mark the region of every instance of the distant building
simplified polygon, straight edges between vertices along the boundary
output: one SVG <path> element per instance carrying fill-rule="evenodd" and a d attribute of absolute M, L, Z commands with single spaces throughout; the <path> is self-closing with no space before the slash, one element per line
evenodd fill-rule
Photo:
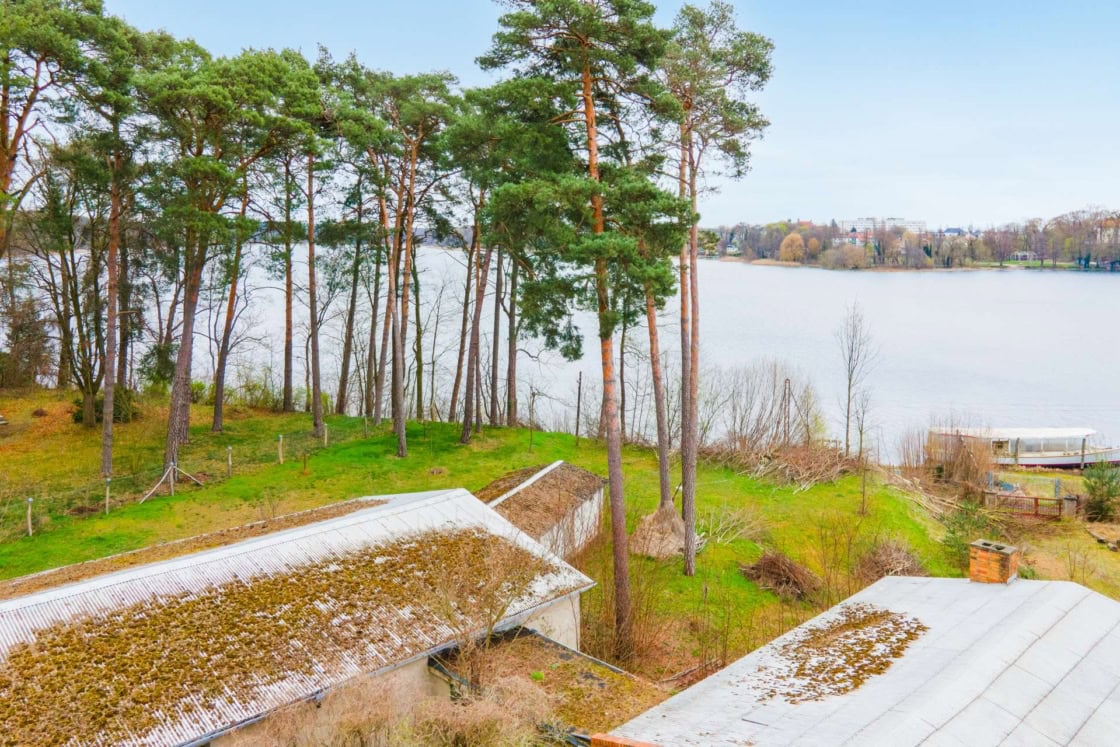
<path fill-rule="evenodd" d="M 927 230 L 925 221 L 915 220 L 908 220 L 903 218 L 891 217 L 884 218 L 869 217 L 865 218 L 851 219 L 835 221 L 842 232 L 846 233 L 854 229 L 858 232 L 872 232 L 884 228 L 888 229 L 897 227 L 916 234 Z"/>

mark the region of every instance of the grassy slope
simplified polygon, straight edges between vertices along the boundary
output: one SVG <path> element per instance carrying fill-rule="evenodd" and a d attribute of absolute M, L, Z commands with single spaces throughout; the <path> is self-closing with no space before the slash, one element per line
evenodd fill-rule
<path fill-rule="evenodd" d="M 409 425 L 410 456 L 403 460 L 395 457 L 395 440 L 386 429 L 377 429 L 363 439 L 360 418 L 331 418 L 332 431 L 352 439 L 311 454 L 305 471 L 301 459 L 275 464 L 275 433 L 309 427 L 309 416 L 242 413 L 229 423 L 226 434 L 209 434 L 204 411 L 197 411 L 190 454 L 223 454 L 228 442 L 240 451 L 265 454 L 268 461 L 239 467 L 231 479 L 114 508 L 110 515 L 72 516 L 60 511 L 41 521 L 36 535 L 0 542 L 0 580 L 359 496 L 453 487 L 475 490 L 510 470 L 563 459 L 605 475 L 606 459 L 602 445 L 565 434 L 532 433 L 522 429 L 490 429 L 468 446 L 458 444 L 458 427 L 445 424 Z M 765 546 L 776 547 L 820 573 L 830 566 L 849 562 L 842 545 L 852 537 L 857 547 L 887 536 L 910 546 L 936 575 L 956 574 L 933 536 L 932 525 L 905 496 L 888 488 L 872 487 L 867 517 L 858 519 L 859 481 L 852 476 L 802 492 L 763 482 L 726 468 L 701 467 L 698 478 L 698 514 L 702 519 L 729 507 L 752 506 L 766 526 L 761 536 L 708 545 L 699 557 L 697 577 L 688 579 L 679 573 L 679 561 L 635 560 L 633 571 L 638 596 L 648 596 L 649 619 L 666 620 L 665 639 L 648 644 L 661 650 L 645 673 L 661 675 L 678 671 L 704 653 L 706 630 L 722 640 L 731 655 L 747 650 L 814 613 L 808 604 L 782 604 L 739 574 L 739 564 L 753 562 Z M 57 404 L 47 403 L 53 414 L 0 441 L 0 461 L 21 480 L 84 480 L 97 463 L 96 435 L 56 421 Z M 657 506 L 656 455 L 648 449 L 628 448 L 624 454 L 629 528 Z M 134 453 L 158 457 L 162 431 L 148 420 L 120 427 L 118 463 L 134 460 Z M 602 590 L 610 587 L 605 553 L 592 553 L 582 561 L 585 570 L 602 583 L 584 602 L 589 615 L 602 614 Z M 13 423 L 27 402 L 0 404 Z M 71 457 L 65 460 L 41 458 L 45 441 L 56 455 L 63 450 Z M 832 594 L 838 599 L 855 590 L 836 578 Z"/>

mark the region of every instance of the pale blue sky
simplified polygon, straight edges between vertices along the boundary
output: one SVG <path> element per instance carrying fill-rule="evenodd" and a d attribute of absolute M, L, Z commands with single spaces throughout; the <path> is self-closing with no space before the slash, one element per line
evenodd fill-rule
<path fill-rule="evenodd" d="M 1120 208 L 1120 4 L 1106 1 L 958 0 L 918 3 L 883 0 L 736 0 L 741 26 L 769 35 L 776 42 L 774 78 L 758 100 L 773 124 L 755 150 L 754 169 L 742 182 L 713 181 L 720 191 L 703 201 L 704 223 L 763 222 L 786 218 L 822 220 L 877 215 L 925 219 L 933 225 L 987 225 L 1097 205 Z M 468 85 L 486 82 L 472 60 L 487 48 L 500 8 L 488 0 L 271 0 L 105 0 L 109 10 L 144 28 L 160 28 L 195 39 L 216 53 L 231 54 L 245 47 L 296 47 L 312 57 L 319 42 L 340 57 L 354 50 L 367 65 L 402 72 L 447 68 Z M 662 22 L 669 23 L 681 1 L 657 1 Z"/>

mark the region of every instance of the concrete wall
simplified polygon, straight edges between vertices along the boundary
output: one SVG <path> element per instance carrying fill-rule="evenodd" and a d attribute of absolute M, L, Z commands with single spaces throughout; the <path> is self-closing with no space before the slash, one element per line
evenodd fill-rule
<path fill-rule="evenodd" d="M 261 721 L 214 740 L 211 744 L 215 747 L 254 747 L 267 744 L 326 744 L 350 723 L 358 723 L 361 718 L 382 713 L 389 715 L 404 712 L 409 704 L 426 697 L 450 697 L 449 688 L 445 682 L 429 673 L 425 656 L 382 675 L 363 675 L 333 689 L 319 703 L 309 702 L 299 703 L 271 714 Z"/>
<path fill-rule="evenodd" d="M 524 622 L 523 626 L 534 630 L 573 649 L 579 649 L 580 635 L 580 595 L 576 593 L 566 598 L 558 600 L 534 615 Z"/>
<path fill-rule="evenodd" d="M 575 507 L 553 527 L 540 536 L 539 542 L 559 557 L 567 559 L 576 554 L 598 535 L 602 524 L 604 491 L 602 487 L 593 497 Z"/>

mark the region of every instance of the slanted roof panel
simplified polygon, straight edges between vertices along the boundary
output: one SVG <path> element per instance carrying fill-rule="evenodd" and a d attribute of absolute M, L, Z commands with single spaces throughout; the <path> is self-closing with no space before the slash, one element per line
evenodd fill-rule
<path fill-rule="evenodd" d="M 1120 604 L 1074 583 L 1018 580 L 1008 585 L 975 584 L 963 579 L 895 578 L 882 580 L 796 630 L 759 649 L 614 731 L 617 735 L 662 745 L 697 745 L 872 744 L 915 745 L 925 741 L 987 745 L 1021 737 L 1039 743 L 1076 744 L 1084 734 L 1102 734 L 1113 714 L 1120 713 Z M 847 693 L 794 704 L 779 694 L 767 697 L 773 665 L 781 660 L 783 643 L 796 639 L 799 630 L 837 619 L 845 605 L 868 604 L 914 617 L 928 628 L 883 672 Z"/>
<path fill-rule="evenodd" d="M 342 516 L 0 602 L 0 734 L 29 734 L 34 724 L 66 721 L 90 744 L 126 743 L 172 745 L 204 737 L 362 673 L 398 664 L 446 644 L 474 624 L 469 599 L 456 618 L 444 618 L 431 601 L 456 572 L 475 590 L 473 579 L 506 573 L 517 590 L 507 618 L 515 621 L 541 605 L 590 586 L 590 580 L 547 551 L 464 490 L 390 496 L 380 505 Z M 66 713 L 11 706 L 27 688 L 37 689 L 36 676 L 57 689 L 68 687 L 70 672 L 105 672 L 96 686 L 106 719 L 77 707 Z M 119 669 L 152 655 L 151 670 L 171 678 L 155 690 L 159 703 L 146 708 L 131 690 L 154 686 L 143 676 L 121 683 Z M 519 563 L 494 568 L 487 564 L 494 548 L 506 548 Z M 188 687 L 189 677 L 176 680 L 175 671 L 205 677 L 207 694 Z M 243 642 L 267 639 L 270 648 L 247 655 Z M 457 556 L 449 556 L 461 539 L 467 543 Z M 108 640 L 125 647 L 103 650 Z M 380 576 L 379 567 L 400 569 Z"/>

